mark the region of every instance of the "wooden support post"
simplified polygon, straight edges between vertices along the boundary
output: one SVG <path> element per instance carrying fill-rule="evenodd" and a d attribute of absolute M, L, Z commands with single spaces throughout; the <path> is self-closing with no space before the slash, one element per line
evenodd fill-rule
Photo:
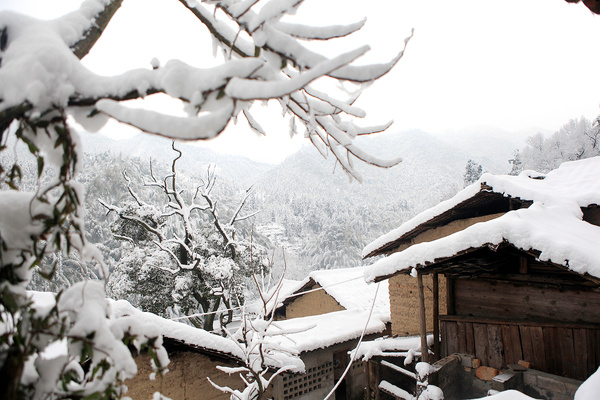
<path fill-rule="evenodd" d="M 433 316 L 433 346 L 434 356 L 433 361 L 436 361 L 440 359 L 440 353 L 439 330 L 439 286 L 438 273 L 432 273 L 433 289 L 433 308 L 432 312 Z"/>
<path fill-rule="evenodd" d="M 454 298 L 454 279 L 450 277 L 446 276 L 446 299 L 447 309 L 446 311 L 447 315 L 455 315 Z"/>
<path fill-rule="evenodd" d="M 424 290 L 422 274 L 419 272 L 417 272 L 418 289 L 419 299 L 420 325 L 421 347 L 421 361 L 425 362 L 429 362 L 427 341 L 425 305 Z"/>

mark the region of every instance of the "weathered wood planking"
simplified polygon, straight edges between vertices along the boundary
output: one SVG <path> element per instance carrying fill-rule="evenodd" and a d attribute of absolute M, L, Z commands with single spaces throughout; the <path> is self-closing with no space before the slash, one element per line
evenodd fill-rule
<path fill-rule="evenodd" d="M 448 324 L 447 327 L 446 332 L 448 340 L 447 341 L 447 347 L 450 355 L 451 354 L 460 352 L 459 342 L 458 337 L 458 331 L 457 322 L 452 324 Z"/>
<path fill-rule="evenodd" d="M 513 284 L 480 280 L 455 279 L 454 284 L 454 312 L 459 315 L 470 315 L 491 318 L 520 319 L 524 320 L 535 319 L 542 319 L 566 322 L 573 322 L 600 323 L 600 293 L 589 290 L 572 290 L 564 291 L 554 288 L 542 288 L 529 286 L 522 283 Z"/>
<path fill-rule="evenodd" d="M 545 341 L 543 327 L 534 326 L 530 327 L 531 331 L 531 338 L 533 346 L 534 353 L 532 362 L 533 362 L 535 368 L 544 371 L 548 371 L 548 364 L 546 358 L 545 347 Z"/>
<path fill-rule="evenodd" d="M 473 324 L 471 323 L 466 323 L 465 325 L 466 337 L 466 353 L 469 354 L 475 354 L 475 344 L 473 328 Z"/>
<path fill-rule="evenodd" d="M 490 322 L 486 323 L 480 319 L 474 322 L 464 320 L 452 321 L 446 315 L 441 322 L 442 342 L 442 356 L 447 356 L 457 352 L 462 353 L 473 354 L 482 361 L 484 365 L 501 369 L 522 359 L 531 362 L 534 368 L 543 371 L 580 380 L 584 380 L 597 370 L 600 363 L 600 328 L 570 328 L 566 326 L 536 326 L 532 324 L 522 325 Z"/>
<path fill-rule="evenodd" d="M 593 357 L 588 350 L 587 343 L 587 334 L 586 329 L 573 329 L 573 347 L 574 349 L 576 362 L 575 366 L 576 370 L 575 372 L 576 376 L 584 376 L 587 370 L 593 368 L 593 364 L 589 362 Z"/>
<path fill-rule="evenodd" d="M 511 364 L 517 363 L 518 361 L 523 359 L 523 355 L 522 342 L 518 326 L 512 325 L 502 325 L 502 339 L 504 343 L 504 360 L 506 365 Z"/>
<path fill-rule="evenodd" d="M 560 375 L 558 367 L 559 367 L 559 362 L 558 358 L 560 357 L 557 334 L 558 328 L 547 327 L 543 329 L 545 357 L 546 355 L 547 370 L 544 372 L 548 372 L 552 374 Z"/>
<path fill-rule="evenodd" d="M 487 328 L 488 336 L 488 341 L 489 345 L 488 350 L 488 361 L 487 365 L 495 368 L 500 369 L 505 365 L 504 360 L 504 345 L 502 336 L 501 325 L 492 324 L 488 324 Z M 519 345 L 520 348 L 520 342 Z"/>
<path fill-rule="evenodd" d="M 488 361 L 488 352 L 487 350 L 489 346 L 488 341 L 487 328 L 487 324 L 474 323 L 473 326 L 474 337 L 475 351 L 475 356 L 484 362 Z"/>
<path fill-rule="evenodd" d="M 460 321 L 458 321 L 456 325 L 457 325 L 457 342 L 458 352 L 463 353 L 467 353 L 466 336 L 466 327 L 467 323 Z"/>

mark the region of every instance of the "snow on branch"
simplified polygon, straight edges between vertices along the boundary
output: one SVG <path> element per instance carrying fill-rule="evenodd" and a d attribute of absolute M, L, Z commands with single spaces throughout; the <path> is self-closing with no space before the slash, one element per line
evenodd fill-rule
<path fill-rule="evenodd" d="M 398 158 L 388 161 L 369 156 L 350 146 L 356 136 L 365 133 L 350 120 L 346 121 L 342 117 L 363 118 L 367 112 L 351 105 L 357 98 L 339 99 L 307 85 L 321 78 L 360 83 L 371 82 L 389 72 L 402 57 L 411 34 L 393 59 L 383 63 L 354 66 L 353 61 L 364 54 L 368 47 L 362 47 L 336 57 L 320 54 L 305 47 L 301 42 L 313 40 L 332 40 L 349 35 L 365 26 L 364 20 L 343 26 L 337 25 L 313 27 L 293 22 L 280 22 L 283 16 L 292 15 L 301 4 L 301 0 L 275 0 L 264 2 L 260 8 L 257 0 L 235 1 L 231 0 L 199 2 L 188 0 L 179 0 L 209 31 L 216 43 L 224 49 L 229 59 L 212 68 L 200 69 L 174 59 L 155 69 L 132 69 L 120 75 L 110 77 L 97 75 L 82 65 L 79 59 L 91 49 L 121 5 L 122 0 L 86 0 L 78 10 L 52 21 L 43 21 L 9 12 L 0 12 L 0 26 L 4 42 L 0 72 L 0 128 L 8 127 L 13 120 L 33 115 L 44 115 L 54 107 L 87 117 L 78 117 L 78 121 L 91 129 L 111 118 L 146 132 L 181 140 L 204 140 L 217 137 L 242 111 L 255 133 L 267 133 L 248 111 L 255 100 L 275 99 L 280 101 L 286 114 L 292 118 L 290 132 L 297 133 L 296 119 L 304 126 L 305 134 L 322 154 L 331 153 L 349 175 L 357 177 L 350 156 L 376 166 L 388 167 L 399 162 Z M 136 109 L 124 106 L 123 101 L 147 96 L 160 92 L 184 102 L 189 116 L 179 117 L 147 108 Z M 314 117 L 323 117 L 330 121 L 317 121 Z M 332 149 L 340 144 L 347 149 Z"/>
<path fill-rule="evenodd" d="M 97 0 L 87 0 L 82 3 L 78 12 L 68 14 L 59 20 L 66 25 L 70 25 L 75 32 L 68 33 L 75 33 L 74 37 L 77 41 L 70 40 L 66 40 L 74 42 L 70 46 L 74 54 L 80 59 L 87 55 L 101 35 L 113 16 L 122 4 L 122 0 L 99 1 Z M 85 15 L 88 18 L 80 18 Z"/>
<path fill-rule="evenodd" d="M 232 101 L 220 110 L 195 118 L 177 117 L 164 114 L 155 111 L 143 109 L 136 109 L 124 107 L 118 102 L 104 98 L 96 103 L 96 108 L 119 121 L 137 128 L 143 131 L 167 137 L 172 139 L 187 140 L 207 139 L 214 138 L 224 130 L 232 116 L 234 108 Z"/>
<path fill-rule="evenodd" d="M 358 22 L 348 25 L 335 25 L 324 27 L 316 27 L 290 23 L 278 22 L 275 25 L 277 29 L 292 36 L 300 39 L 313 40 L 327 40 L 347 36 L 361 29 L 364 25 L 366 21 L 366 18 Z"/>
<path fill-rule="evenodd" d="M 360 48 L 323 62 L 296 77 L 286 81 L 262 81 L 237 78 L 232 78 L 225 89 L 225 93 L 231 97 L 237 99 L 245 100 L 264 99 L 279 98 L 301 89 L 314 80 L 335 70 L 353 61 L 370 49 L 367 45 Z"/>

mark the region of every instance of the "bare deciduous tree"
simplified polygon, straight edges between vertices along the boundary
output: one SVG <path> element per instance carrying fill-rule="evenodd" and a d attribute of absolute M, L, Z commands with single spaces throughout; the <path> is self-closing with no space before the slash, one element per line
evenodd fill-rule
<path fill-rule="evenodd" d="M 117 214 L 118 219 L 113 225 L 114 236 L 135 246 L 150 247 L 150 252 L 164 252 L 169 258 L 160 262 L 152 263 L 155 268 L 160 269 L 189 282 L 186 286 L 198 306 L 197 310 L 189 310 L 190 299 L 181 302 L 173 301 L 173 293 L 167 293 L 167 298 L 161 302 L 163 309 L 151 310 L 164 312 L 164 308 L 177 304 L 185 313 L 201 313 L 203 318 L 192 318 L 193 323 L 211 332 L 217 312 L 222 305 L 228 310 L 221 322 L 224 327 L 233 317 L 232 307 L 243 305 L 243 289 L 245 281 L 250 276 L 249 251 L 253 254 L 253 261 L 257 269 L 265 270 L 264 253 L 257 245 L 243 240 L 236 240 L 236 224 L 254 216 L 258 211 L 244 214 L 244 207 L 253 190 L 247 189 L 228 221 L 224 221 L 218 210 L 218 202 L 213 193 L 217 177 L 214 168 L 208 167 L 205 179 L 196 188 L 193 196 L 188 196 L 178 183 L 177 162 L 182 154 L 172 142 L 172 148 L 178 155 L 172 160 L 170 173 L 162 179 L 157 178 L 150 161 L 150 179 L 143 184 L 164 194 L 164 203 L 162 208 L 143 201 L 140 195 L 134 191 L 126 171 L 122 173 L 128 184 L 128 190 L 133 201 L 121 206 L 113 205 L 103 200 L 99 200 L 109 213 Z M 159 290 L 150 286 L 151 296 L 155 297 Z M 133 291 L 141 291 L 140 286 L 134 286 Z M 202 214 L 209 216 L 202 220 Z M 212 229 L 207 228 L 208 224 L 212 225 Z"/>

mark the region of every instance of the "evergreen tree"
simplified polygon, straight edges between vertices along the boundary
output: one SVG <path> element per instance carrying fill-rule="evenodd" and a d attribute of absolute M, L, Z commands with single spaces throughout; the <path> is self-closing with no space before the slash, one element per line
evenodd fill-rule
<path fill-rule="evenodd" d="M 514 150 L 514 155 L 512 159 L 508 160 L 508 162 L 512 165 L 511 170 L 508 175 L 518 176 L 523 170 L 523 166 L 521 160 L 519 149 Z"/>
<path fill-rule="evenodd" d="M 481 165 L 470 159 L 467 163 L 465 167 L 465 171 L 463 177 L 463 186 L 465 187 L 475 182 L 480 178 L 483 173 L 483 168 Z"/>

